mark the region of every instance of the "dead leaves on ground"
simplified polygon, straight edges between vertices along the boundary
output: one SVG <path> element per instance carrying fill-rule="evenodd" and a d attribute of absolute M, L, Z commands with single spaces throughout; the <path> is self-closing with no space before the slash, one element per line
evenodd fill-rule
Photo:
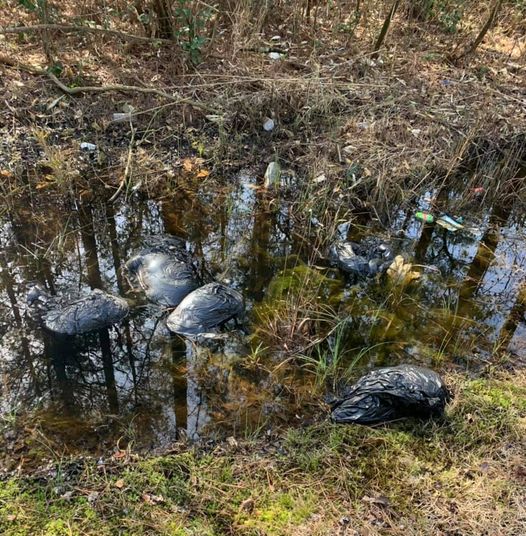
<path fill-rule="evenodd" d="M 153 505 L 160 504 L 161 504 L 165 502 L 164 498 L 160 495 L 157 495 L 146 493 L 142 495 L 142 497 L 143 501 L 147 504 Z"/>
<path fill-rule="evenodd" d="M 202 167 L 204 162 L 203 158 L 185 158 L 182 162 L 182 168 L 185 173 L 189 178 L 202 179 L 206 178 L 210 175 L 210 171 Z"/>

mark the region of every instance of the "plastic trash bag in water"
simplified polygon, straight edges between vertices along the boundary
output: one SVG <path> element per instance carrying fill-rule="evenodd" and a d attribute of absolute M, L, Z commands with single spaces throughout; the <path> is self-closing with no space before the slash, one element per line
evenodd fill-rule
<path fill-rule="evenodd" d="M 385 272 L 393 261 L 394 255 L 392 248 L 387 244 L 371 238 L 360 243 L 339 240 L 334 242 L 329 249 L 329 258 L 332 264 L 336 266 L 346 273 L 361 277 L 373 277 L 377 274 Z"/>
<path fill-rule="evenodd" d="M 41 323 L 45 329 L 57 334 L 68 335 L 76 335 L 108 327 L 123 320 L 129 314 L 129 306 L 125 299 L 105 293 L 98 289 L 94 289 L 88 295 L 79 296 L 75 299 L 70 299 L 66 296 L 61 298 L 49 295 L 46 290 L 36 284 L 30 290 L 27 297 L 28 304 L 30 308 L 30 316 L 33 320 Z"/>
<path fill-rule="evenodd" d="M 450 397 L 449 393 L 442 378 L 435 372 L 426 368 L 412 365 L 401 365 L 373 370 L 361 378 L 351 387 L 346 395 L 332 404 L 332 420 L 337 423 L 347 423 L 370 424 L 386 422 L 405 417 L 419 417 L 423 418 L 441 415 Z"/>

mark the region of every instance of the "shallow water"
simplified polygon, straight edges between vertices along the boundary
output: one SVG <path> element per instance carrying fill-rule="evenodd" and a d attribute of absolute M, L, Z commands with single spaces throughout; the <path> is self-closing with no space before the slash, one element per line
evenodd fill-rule
<path fill-rule="evenodd" d="M 382 280 L 353 285 L 319 257 L 306 250 L 301 229 L 294 229 L 286 199 L 272 201 L 256 185 L 249 173 L 242 173 L 225 186 L 211 180 L 183 183 L 176 188 L 162 189 L 152 199 L 136 194 L 112 204 L 102 195 L 82 190 L 62 196 L 47 188 L 23 190 L 7 204 L 0 221 L 0 371 L 2 375 L 1 406 L 4 418 L 31 416 L 32 422 L 66 448 L 97 451 L 129 444 L 146 449 L 165 447 L 183 435 L 193 439 L 248 434 L 261 429 L 304 422 L 319 412 L 319 377 L 292 357 L 298 350 L 330 364 L 336 353 L 344 368 L 352 364 L 360 368 L 403 361 L 424 363 L 439 369 L 449 363 L 475 369 L 491 361 L 495 348 L 506 349 L 521 359 L 525 354 L 524 302 L 520 297 L 526 289 L 525 227 L 501 207 L 477 208 L 465 223 L 467 229 L 454 233 L 415 221 L 413 213 L 427 207 L 431 191 L 408 210 L 394 213 L 389 230 L 366 218 L 364 227 L 343 228 L 350 238 L 377 233 L 390 237 L 397 250 L 412 260 L 423 274 L 418 283 L 399 291 Z M 251 339 L 238 332 L 213 349 L 198 348 L 168 333 L 163 322 L 167 312 L 145 301 L 141 293 L 133 292 L 120 267 L 150 235 L 166 233 L 182 237 L 206 271 L 244 293 L 247 306 L 247 324 Z M 131 316 L 119 325 L 78 337 L 53 337 L 27 318 L 26 296 L 30 283 L 38 281 L 57 294 L 100 288 L 129 299 L 134 307 Z M 283 303 L 295 293 L 308 301 L 307 313 L 301 318 L 303 302 Z M 336 314 L 345 321 L 330 333 L 328 316 Z M 300 311 L 296 324 L 290 319 Z M 327 389 L 338 386 L 328 380 Z"/>

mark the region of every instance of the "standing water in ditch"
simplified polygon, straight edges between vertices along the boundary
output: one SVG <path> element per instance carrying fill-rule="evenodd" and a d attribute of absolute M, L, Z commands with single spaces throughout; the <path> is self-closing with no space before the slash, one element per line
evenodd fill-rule
<path fill-rule="evenodd" d="M 249 173 L 241 173 L 224 187 L 208 177 L 161 190 L 154 196 L 132 194 L 111 203 L 106 193 L 82 190 L 60 195 L 45 186 L 21 189 L 10 199 L 0 221 L 0 402 L 5 423 L 17 421 L 68 451 L 100 452 L 133 442 L 134 448 L 153 449 L 166 447 L 180 437 L 199 438 L 248 434 L 261 429 L 300 424 L 320 414 L 322 395 L 339 390 L 342 382 L 373 366 L 411 362 L 437 368 L 455 366 L 476 370 L 501 354 L 520 359 L 525 354 L 526 258 L 523 219 L 499 204 L 484 208 L 480 203 L 460 229 L 452 232 L 435 223 L 417 221 L 413 214 L 429 209 L 429 202 L 441 192 L 429 192 L 408 209 L 396 211 L 387 227 L 369 216 L 329 229 L 313 217 L 294 218 L 291 200 L 263 191 Z M 243 293 L 246 309 L 243 330 L 228 326 L 229 336 L 202 347 L 169 333 L 164 322 L 169 310 L 149 302 L 142 293 L 132 289 L 123 269 L 124 263 L 154 235 L 169 234 L 183 239 L 204 272 Z M 42 330 L 29 314 L 26 295 L 35 282 L 57 295 L 100 289 L 127 299 L 132 311 L 126 319 L 113 326 L 78 336 L 56 336 Z M 357 280 L 344 275 L 328 261 L 328 246 L 334 238 L 362 241 L 378 235 L 405 259 L 403 284 L 387 274 Z M 31 441 L 21 444 L 11 432 L 4 433 L 5 455 L 31 446 Z"/>

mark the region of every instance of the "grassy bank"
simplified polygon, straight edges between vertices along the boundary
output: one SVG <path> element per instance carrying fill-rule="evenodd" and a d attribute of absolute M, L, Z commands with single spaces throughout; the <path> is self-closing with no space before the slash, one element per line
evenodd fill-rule
<path fill-rule="evenodd" d="M 0 192 L 4 200 L 0 210 L 20 232 L 15 256 L 54 268 L 62 245 L 73 233 L 63 215 L 100 197 L 111 207 L 114 197 L 125 204 L 140 195 L 164 202 L 165 229 L 187 232 L 198 218 L 209 215 L 203 236 L 209 235 L 215 213 L 235 189 L 239 170 L 250 169 L 259 207 L 254 223 L 262 236 L 254 251 L 267 250 L 279 203 L 259 190 L 268 162 L 278 160 L 288 181 L 278 196 L 287 210 L 294 253 L 305 265 L 290 270 L 259 291 L 267 296 L 253 311 L 259 347 L 281 355 L 278 381 L 288 387 L 286 373 L 303 364 L 318 377 L 315 407 L 328 385 L 337 386 L 342 373 L 332 348 L 327 356 L 323 338 L 348 317 L 381 319 L 378 323 L 357 323 L 355 331 L 369 340 L 358 343 L 359 355 L 392 338 L 407 343 L 423 331 L 430 351 L 421 357 L 435 368 L 448 369 L 451 360 L 481 366 L 475 351 L 482 338 L 466 311 L 435 299 L 430 307 L 417 307 L 416 294 L 358 292 L 348 308 L 338 311 L 339 280 L 319 275 L 317 265 L 343 221 L 392 229 L 399 210 L 412 216 L 420 200 L 429 197 L 432 208 L 489 220 L 490 225 L 511 214 L 522 222 L 526 204 L 525 169 L 526 28 L 524 0 L 507 1 L 315 2 L 283 2 L 178 2 L 192 9 L 182 33 L 161 40 L 160 15 L 139 13 L 142 2 L 68 2 L 0 1 L 0 94 Z M 402 422 L 383 427 L 335 426 L 321 419 L 308 426 L 217 443 L 175 444 L 173 451 L 146 457 L 129 447 L 99 459 L 63 455 L 55 449 L 62 439 L 54 420 L 48 427 L 55 441 L 24 449 L 4 449 L 10 472 L 0 473 L 0 535 L 34 535 L 361 535 L 521 536 L 526 533 L 526 372 L 489 371 L 476 378 L 458 373 L 446 376 L 456 395 L 443 422 Z M 468 301 L 493 261 L 499 233 L 486 232 L 459 294 Z M 502 8 L 482 42 L 466 57 L 457 56 L 475 40 L 497 3 Z M 376 58 L 372 50 L 392 5 L 400 4 Z M 503 351 L 484 350 L 487 364 L 513 359 Z M 512 336 L 523 315 L 523 299 L 514 306 Z M 263 357 L 254 351 L 246 368 L 257 368 Z M 22 270 L 8 282 L 14 288 L 27 277 Z M 3 415 L 6 435 L 18 415 Z M 90 422 L 83 422 L 86 435 L 97 441 Z M 418 245 L 428 247 L 432 235 L 423 233 Z M 291 398 L 301 408 L 302 396 L 290 388 Z M 82 141 L 96 145 L 93 154 L 81 148 Z M 5 279 L 12 266 L 6 261 L 0 268 Z M 269 132 L 262 127 L 271 117 L 276 126 Z M 5 332 L 12 332 L 12 318 L 6 315 Z M 241 388 L 232 398 L 246 401 Z"/>
<path fill-rule="evenodd" d="M 456 394 L 443 422 L 404 422 L 384 427 L 337 426 L 325 422 L 288 432 L 281 437 L 256 438 L 246 442 L 229 441 L 209 447 L 178 446 L 172 453 L 141 460 L 128 450 L 105 460 L 56 460 L 29 476 L 12 476 L 3 480 L 0 490 L 0 531 L 7 535 L 127 534 L 204 535 L 261 535 L 396 534 L 521 535 L 526 527 L 526 509 L 524 505 L 526 424 L 526 374 L 492 374 L 480 380 L 451 375 L 448 379 Z"/>

